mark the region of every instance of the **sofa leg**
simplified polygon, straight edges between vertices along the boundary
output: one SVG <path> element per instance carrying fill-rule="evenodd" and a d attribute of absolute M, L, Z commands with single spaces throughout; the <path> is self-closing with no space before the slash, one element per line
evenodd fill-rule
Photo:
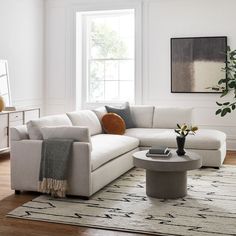
<path fill-rule="evenodd" d="M 78 199 L 84 200 L 88 200 L 91 198 L 86 196 L 70 195 L 65 195 L 68 197 L 74 197 Z"/>
<path fill-rule="evenodd" d="M 15 190 L 15 195 L 18 195 L 22 192 L 20 190 Z"/>
<path fill-rule="evenodd" d="M 84 196 L 79 196 L 80 199 L 85 200 L 89 200 L 91 198 Z"/>

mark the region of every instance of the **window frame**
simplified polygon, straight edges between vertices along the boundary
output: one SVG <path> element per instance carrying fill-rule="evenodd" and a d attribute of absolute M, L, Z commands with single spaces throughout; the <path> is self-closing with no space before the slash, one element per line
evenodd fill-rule
<path fill-rule="evenodd" d="M 90 72 L 91 61 L 104 61 L 104 73 L 106 72 L 105 70 L 106 66 L 106 62 L 113 61 L 131 60 L 135 65 L 135 54 L 133 54 L 133 57 L 129 58 L 91 58 L 91 48 L 90 27 L 91 19 L 89 19 L 90 15 L 92 17 L 97 17 L 102 16 L 100 17 L 119 16 L 126 15 L 127 13 L 131 13 L 135 18 L 134 9 L 123 9 L 125 10 L 99 11 L 93 11 L 90 13 L 85 13 L 81 16 L 82 32 L 82 46 L 83 50 L 82 52 L 84 55 L 83 59 L 85 63 L 83 65 L 82 70 L 85 72 L 83 78 L 84 81 L 82 82 L 85 84 L 84 89 L 84 93 L 85 103 L 111 103 L 115 102 L 116 103 L 124 102 L 127 100 L 120 98 L 116 101 L 106 99 L 102 100 L 94 101 L 91 100 L 90 87 L 90 74 L 91 70 Z M 111 80 L 115 82 L 117 82 L 119 87 L 118 90 L 118 94 L 120 94 L 120 82 L 124 80 L 120 80 L 119 71 L 118 73 L 118 79 L 116 80 Z M 104 86 L 104 97 L 105 95 L 105 90 L 107 78 L 106 80 L 104 76 L 103 80 Z M 133 80 L 126 80 L 128 81 L 132 81 L 135 89 L 135 71 L 133 71 L 134 75 L 134 76 Z M 135 31 L 134 33 L 134 40 L 133 44 L 134 50 L 135 52 Z M 135 94 L 134 92 L 134 96 L 131 102 L 135 102 Z M 135 66 L 134 69 L 135 70 Z"/>
<path fill-rule="evenodd" d="M 87 71 L 84 70 L 86 67 L 85 63 L 87 62 L 87 53 L 83 53 L 85 49 L 82 44 L 82 38 L 80 34 L 86 30 L 81 22 L 81 15 L 83 12 L 96 11 L 107 11 L 130 10 L 134 10 L 134 72 L 134 104 L 142 104 L 143 97 L 142 96 L 142 4 L 138 1 L 132 4 L 121 3 L 117 5 L 113 3 L 113 6 L 106 5 L 106 7 L 100 5 L 99 7 L 97 6 L 83 7 L 85 8 L 76 11 L 76 47 L 76 104 L 76 108 L 89 109 L 95 108 L 106 104 L 115 105 L 120 105 L 125 101 L 109 101 L 87 102 L 87 79 L 86 77 Z M 82 28 L 79 26 L 83 26 Z"/>

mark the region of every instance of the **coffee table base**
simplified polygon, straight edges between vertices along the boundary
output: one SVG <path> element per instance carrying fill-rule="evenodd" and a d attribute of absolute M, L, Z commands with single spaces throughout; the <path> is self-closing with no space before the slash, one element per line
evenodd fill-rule
<path fill-rule="evenodd" d="M 187 192 L 187 173 L 186 171 L 174 172 L 162 172 L 156 171 L 146 170 L 146 194 L 151 197 L 158 198 L 171 199 L 180 198 L 186 196 Z"/>

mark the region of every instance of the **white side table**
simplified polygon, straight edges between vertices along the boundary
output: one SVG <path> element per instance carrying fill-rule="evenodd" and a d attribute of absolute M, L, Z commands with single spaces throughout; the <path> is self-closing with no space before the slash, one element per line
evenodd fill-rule
<path fill-rule="evenodd" d="M 9 150 L 10 142 L 10 136 L 9 131 L 11 127 L 13 127 L 26 124 L 29 120 L 36 119 L 40 117 L 40 108 L 28 108 L 30 109 L 25 109 L 13 111 L 6 111 L 0 112 L 0 152 L 7 151 Z"/>

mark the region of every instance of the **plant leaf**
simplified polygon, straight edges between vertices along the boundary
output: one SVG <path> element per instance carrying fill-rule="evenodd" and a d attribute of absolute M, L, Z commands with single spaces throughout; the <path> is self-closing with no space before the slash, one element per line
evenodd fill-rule
<path fill-rule="evenodd" d="M 187 129 L 187 124 L 186 126 L 185 124 L 181 126 L 181 130 L 184 131 Z"/>
<path fill-rule="evenodd" d="M 222 109 L 218 109 L 215 113 L 215 115 L 217 115 L 221 113 Z"/>
<path fill-rule="evenodd" d="M 221 113 L 221 117 L 224 117 L 227 113 L 226 107 L 225 109 L 223 109 Z"/>
<path fill-rule="evenodd" d="M 223 97 L 227 95 L 228 94 L 228 90 L 224 90 L 221 95 L 221 97 Z"/>
<path fill-rule="evenodd" d="M 210 88 L 215 91 L 219 91 L 220 89 L 221 88 L 214 87 Z M 206 87 L 206 89 L 207 89 L 207 88 Z"/>
<path fill-rule="evenodd" d="M 220 79 L 218 82 L 219 85 L 223 84 L 221 83 L 226 83 L 228 81 L 225 79 Z"/>
<path fill-rule="evenodd" d="M 180 132 L 176 130 L 174 130 L 176 133 L 180 135 Z"/>

